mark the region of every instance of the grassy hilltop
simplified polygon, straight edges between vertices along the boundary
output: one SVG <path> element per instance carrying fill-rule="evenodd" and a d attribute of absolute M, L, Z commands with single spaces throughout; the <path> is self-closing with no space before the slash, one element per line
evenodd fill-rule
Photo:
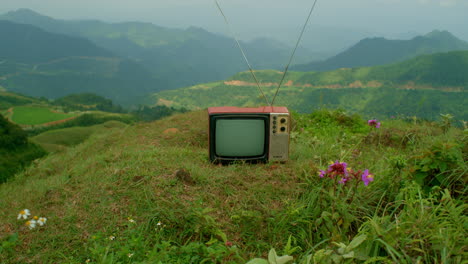
<path fill-rule="evenodd" d="M 307 115 L 295 115 L 291 136 L 290 159 L 286 164 L 272 164 L 217 166 L 209 163 L 207 156 L 206 111 L 199 111 L 176 115 L 159 121 L 123 126 L 108 126 L 85 141 L 58 154 L 52 154 L 42 159 L 7 183 L 0 185 L 0 263 L 164 263 L 245 263 L 254 258 L 266 257 L 272 247 L 278 255 L 292 255 L 296 263 L 452 263 L 461 263 L 466 257 L 466 179 L 467 133 L 451 126 L 449 116 L 443 123 L 384 121 L 379 129 L 371 127 L 358 116 L 350 116 L 338 111 L 321 110 Z M 319 178 L 320 170 L 327 170 L 330 161 L 346 162 L 350 172 L 359 176 L 342 184 L 338 183 L 339 177 L 330 178 L 331 171 Z M 31 211 L 31 216 L 47 217 L 46 225 L 28 229 L 25 219 L 17 220 L 18 212 L 26 208 Z M 366 187 L 360 178 L 365 168 L 374 176 Z M 254 263 L 269 263 L 258 259 Z"/>
<path fill-rule="evenodd" d="M 52 101 L 45 98 L 33 98 L 14 93 L 0 91 L 0 182 L 4 182 L 13 177 L 29 165 L 31 161 L 49 152 L 59 152 L 83 142 L 95 133 L 100 133 L 110 127 L 121 127 L 134 122 L 155 120 L 182 111 L 162 106 L 150 107 L 145 106 L 133 111 L 129 111 L 114 103 L 110 100 L 94 94 L 74 94 Z M 31 144 L 30 141 L 37 144 Z"/>

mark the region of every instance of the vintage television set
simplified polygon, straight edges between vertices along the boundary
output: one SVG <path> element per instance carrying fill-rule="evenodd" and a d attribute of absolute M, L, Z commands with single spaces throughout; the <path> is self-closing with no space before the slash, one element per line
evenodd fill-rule
<path fill-rule="evenodd" d="M 209 142 L 209 157 L 212 162 L 217 163 L 230 163 L 236 161 L 257 162 L 278 161 L 282 162 L 288 160 L 289 156 L 290 122 L 290 115 L 287 107 L 281 107 L 265 106 L 267 107 L 250 108 L 228 107 L 212 107 L 208 108 L 208 112 L 209 126 L 208 130 Z"/>

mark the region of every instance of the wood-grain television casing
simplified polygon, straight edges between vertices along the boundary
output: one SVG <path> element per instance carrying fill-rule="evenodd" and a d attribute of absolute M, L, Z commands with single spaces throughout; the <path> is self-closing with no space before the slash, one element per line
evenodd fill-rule
<path fill-rule="evenodd" d="M 290 113 L 286 107 L 279 107 L 265 106 L 267 107 L 250 108 L 228 107 L 212 107 L 208 108 L 208 112 L 209 126 L 208 130 L 209 144 L 209 157 L 212 162 L 217 163 L 228 163 L 236 161 L 258 162 L 277 161 L 282 162 L 288 160 L 289 156 L 290 124 Z"/>

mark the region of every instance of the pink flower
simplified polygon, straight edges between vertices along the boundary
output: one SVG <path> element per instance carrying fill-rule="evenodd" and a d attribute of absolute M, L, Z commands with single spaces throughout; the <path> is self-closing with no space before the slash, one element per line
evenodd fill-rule
<path fill-rule="evenodd" d="M 368 120 L 368 125 L 375 128 L 380 128 L 381 123 L 379 122 L 375 119 L 371 120 Z"/>
<path fill-rule="evenodd" d="M 333 176 L 338 175 L 343 175 L 346 177 L 348 174 L 347 167 L 347 163 L 343 162 L 344 163 L 340 163 L 339 161 L 336 161 L 336 162 L 330 165 L 327 171 L 327 173 L 331 173 Z"/>
<path fill-rule="evenodd" d="M 344 184 L 348 179 L 349 173 L 348 175 L 347 163 L 343 162 L 336 161 L 336 162 L 331 164 L 327 169 L 326 171 L 322 170 L 320 170 L 319 176 L 323 179 L 326 175 L 330 178 L 334 178 L 338 176 L 341 178 L 339 182 L 340 184 Z"/>
<path fill-rule="evenodd" d="M 368 186 L 369 182 L 373 181 L 374 180 L 374 176 L 373 175 L 369 173 L 368 169 L 366 169 L 362 175 L 362 180 L 365 186 Z"/>
<path fill-rule="evenodd" d="M 325 175 L 326 173 L 324 170 L 320 170 L 320 173 L 319 175 L 322 179 Z"/>
<path fill-rule="evenodd" d="M 345 184 L 348 179 L 346 178 L 341 178 L 339 182 L 337 183 L 341 184 Z"/>

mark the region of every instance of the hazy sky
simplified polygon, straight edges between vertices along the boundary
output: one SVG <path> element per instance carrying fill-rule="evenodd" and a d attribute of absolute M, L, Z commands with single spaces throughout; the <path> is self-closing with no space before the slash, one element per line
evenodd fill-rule
<path fill-rule="evenodd" d="M 319 0 L 309 27 L 324 26 L 328 27 L 361 30 L 389 36 L 409 32 L 426 33 L 434 29 L 448 30 L 458 36 L 468 40 L 468 0 Z M 163 26 L 177 27 L 200 26 L 208 30 L 226 33 L 226 27 L 215 5 L 213 0 L 0 0 L 0 13 L 21 8 L 29 8 L 40 13 L 56 18 L 67 19 L 97 19 L 110 22 L 131 21 L 151 22 Z M 267 35 L 281 34 L 282 31 L 300 27 L 305 19 L 313 0 L 218 0 L 231 21 L 233 29 L 238 33 L 240 38 L 247 38 L 259 32 L 267 32 Z"/>

